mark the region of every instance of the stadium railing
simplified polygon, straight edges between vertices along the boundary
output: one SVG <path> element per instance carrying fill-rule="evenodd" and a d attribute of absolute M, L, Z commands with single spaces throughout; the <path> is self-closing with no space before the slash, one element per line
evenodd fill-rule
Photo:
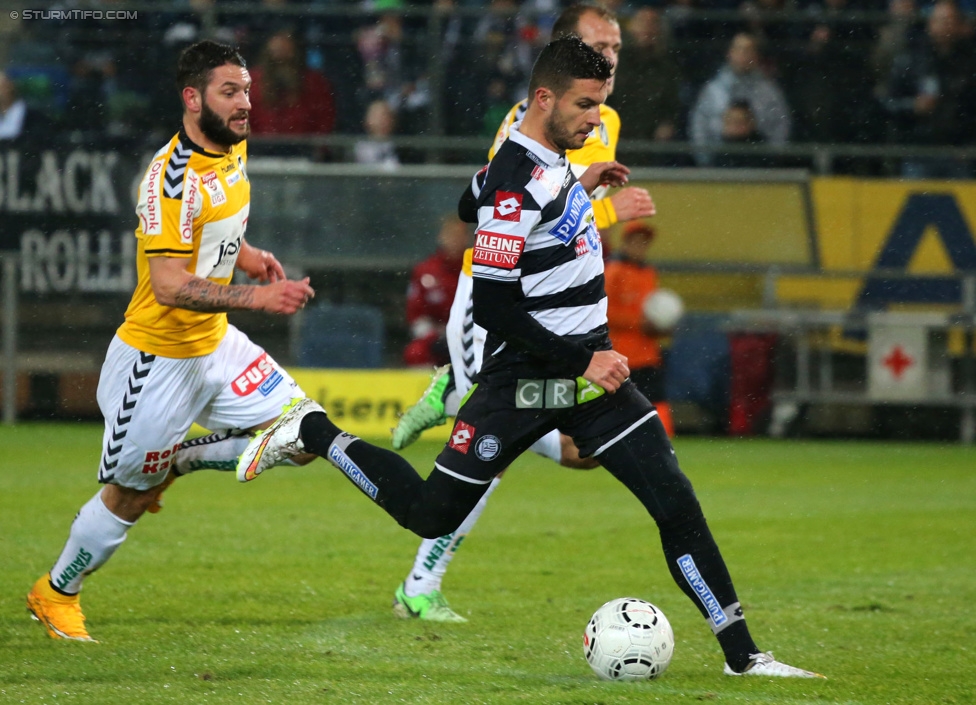
<path fill-rule="evenodd" d="M 392 172 L 357 165 L 319 164 L 306 160 L 254 158 L 250 164 L 253 204 L 248 236 L 256 245 L 272 248 L 292 273 L 309 272 L 322 301 L 383 306 L 387 345 L 395 347 L 406 336 L 402 300 L 409 268 L 434 249 L 437 216 L 454 210 L 458 196 L 477 166 L 413 165 Z M 34 280 L 20 252 L 1 251 L 3 279 L 0 309 L 3 313 L 3 420 L 10 423 L 16 416 L 15 380 L 19 370 L 97 371 L 96 346 L 102 351 L 124 305 L 125 291 L 112 291 L 99 298 L 82 291 L 39 291 L 29 285 Z M 783 300 L 779 282 L 790 277 L 847 277 L 864 280 L 866 271 L 824 273 L 803 247 L 814 223 L 804 221 L 802 202 L 790 233 L 794 246 L 785 258 L 779 241 L 774 248 L 758 240 L 749 246 L 739 240 L 731 254 L 718 252 L 720 242 L 695 256 L 667 256 L 666 242 L 656 243 L 655 261 L 664 281 L 680 281 L 693 310 L 727 314 L 735 308 L 774 309 L 817 306 L 806 300 Z M 689 183 L 693 186 L 791 188 L 802 192 L 809 177 L 802 171 L 691 169 L 649 169 L 634 171 L 633 182 L 656 182 L 673 189 Z M 67 314 L 66 301 L 76 307 L 103 308 L 102 316 L 88 316 L 98 335 L 75 320 L 62 330 L 39 330 L 39 326 L 57 327 Z M 274 353 L 277 359 L 293 361 L 294 330 L 284 323 L 267 332 L 282 339 Z M 122 203 L 117 229 L 121 241 L 131 238 L 131 205 Z M 751 232 L 770 226 L 760 204 Z M 73 346 L 90 339 L 94 345 L 83 358 L 73 354 Z M 68 264 L 63 250 L 43 266 L 53 268 Z M 672 239 L 697 241 L 681 215 L 681 236 Z M 62 309 L 62 316 L 39 315 L 38 300 L 51 310 Z M 695 203 L 694 216 L 718 206 L 710 203 Z M 663 209 L 657 220 L 667 234 L 672 228 Z M 938 276 L 959 279 L 973 274 L 955 271 Z M 722 294 L 709 299 L 698 292 L 709 288 Z M 972 293 L 959 313 L 971 312 Z M 729 295 L 735 286 L 743 293 L 738 300 Z M 11 233 L 10 243 L 23 242 L 18 233 Z M 113 258 L 132 260 L 117 249 Z M 386 365 L 395 364 L 396 356 L 386 355 Z M 44 214 L 37 214 L 42 231 Z M 908 276 L 903 270 L 890 276 Z M 707 221 L 699 230 L 709 231 Z"/>

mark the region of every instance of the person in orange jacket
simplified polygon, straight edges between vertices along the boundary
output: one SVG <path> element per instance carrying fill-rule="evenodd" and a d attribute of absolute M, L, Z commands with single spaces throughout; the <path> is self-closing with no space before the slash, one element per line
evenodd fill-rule
<path fill-rule="evenodd" d="M 658 338 L 669 335 L 671 331 L 659 329 L 645 317 L 643 310 L 644 300 L 658 289 L 657 272 L 646 260 L 648 250 L 655 236 L 655 229 L 641 219 L 627 224 L 623 231 L 620 246 L 605 264 L 605 286 L 608 302 L 607 318 L 613 349 L 627 357 L 632 380 L 643 394 L 655 404 L 661 421 L 670 438 L 674 436 L 674 428 L 670 408 L 666 401 L 663 362 Z"/>

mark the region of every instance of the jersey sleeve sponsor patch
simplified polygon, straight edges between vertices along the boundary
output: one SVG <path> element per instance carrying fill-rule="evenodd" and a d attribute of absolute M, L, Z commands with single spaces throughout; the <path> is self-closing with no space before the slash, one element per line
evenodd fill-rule
<path fill-rule="evenodd" d="M 201 214 L 201 204 L 200 178 L 193 169 L 188 169 L 185 179 L 179 219 L 180 241 L 185 244 L 193 243 L 193 221 Z"/>
<path fill-rule="evenodd" d="M 494 206 L 494 218 L 501 220 L 519 222 L 521 218 L 523 194 L 499 190 L 495 193 Z"/>
<path fill-rule="evenodd" d="M 478 264 L 511 270 L 515 268 L 524 247 L 524 239 L 518 236 L 491 232 L 482 230 L 476 233 L 476 240 L 472 260 L 474 264 Z"/>
<path fill-rule="evenodd" d="M 165 165 L 165 160 L 158 159 L 149 166 L 140 189 L 140 197 L 137 206 L 137 213 L 140 220 L 143 235 L 158 235 L 162 233 L 162 226 L 163 220 L 161 199 Z"/>

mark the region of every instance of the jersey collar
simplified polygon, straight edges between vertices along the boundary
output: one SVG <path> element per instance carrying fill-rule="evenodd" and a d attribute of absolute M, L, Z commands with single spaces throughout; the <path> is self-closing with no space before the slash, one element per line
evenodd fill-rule
<path fill-rule="evenodd" d="M 231 155 L 234 151 L 234 147 L 232 144 L 230 152 L 225 154 L 209 152 L 191 140 L 185 132 L 185 128 L 181 127 L 178 134 L 179 141 L 188 147 L 192 150 L 205 156 L 212 158 L 221 159 Z"/>
<path fill-rule="evenodd" d="M 510 130 L 509 139 L 510 139 L 529 150 L 550 167 L 558 166 L 565 163 L 565 154 L 560 154 L 549 149 L 538 142 L 520 132 L 521 121 L 513 124 Z"/>

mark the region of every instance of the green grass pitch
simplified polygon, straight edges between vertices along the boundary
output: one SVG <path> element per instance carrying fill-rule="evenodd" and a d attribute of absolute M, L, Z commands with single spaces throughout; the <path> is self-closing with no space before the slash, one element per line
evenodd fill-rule
<path fill-rule="evenodd" d="M 656 529 L 637 502 L 604 471 L 567 471 L 532 455 L 513 466 L 446 576 L 445 593 L 469 624 L 439 625 L 396 620 L 389 609 L 393 590 L 409 569 L 417 543 L 323 460 L 303 469 L 280 468 L 243 487 L 228 473 L 202 473 L 180 480 L 167 492 L 164 512 L 143 519 L 111 562 L 87 581 L 82 598 L 90 630 L 101 644 L 56 643 L 28 618 L 23 595 L 58 554 L 75 511 L 93 494 L 101 433 L 98 425 L 24 425 L 0 431 L 0 703 L 786 703 L 976 703 L 976 449 L 948 445 L 839 442 L 786 442 L 683 438 L 675 444 L 729 564 L 757 642 L 787 662 L 826 673 L 826 682 L 724 678 L 720 651 L 699 614 L 673 583 L 664 565 Z M 659 681 L 605 684 L 595 678 L 582 656 L 582 632 L 591 613 L 607 599 L 632 595 L 660 605 L 674 626 L 677 647 L 671 667 Z M 426 473 L 439 447 L 420 442 L 406 455 Z"/>

